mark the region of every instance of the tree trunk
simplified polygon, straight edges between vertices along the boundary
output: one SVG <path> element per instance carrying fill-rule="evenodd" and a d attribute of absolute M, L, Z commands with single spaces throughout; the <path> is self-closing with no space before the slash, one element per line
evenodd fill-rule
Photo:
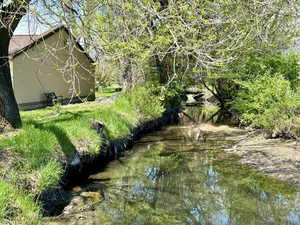
<path fill-rule="evenodd" d="M 156 55 L 155 57 L 156 65 L 159 75 L 159 81 L 160 85 L 163 85 L 167 83 L 168 79 L 168 74 L 167 67 L 163 61 L 160 61 L 159 57 Z"/>
<path fill-rule="evenodd" d="M 0 27 L 0 35 L 1 39 L 0 44 L 0 111 L 3 117 L 15 128 L 21 127 L 21 121 L 18 106 L 14 95 L 11 76 L 9 61 L 8 52 L 9 43 L 11 35 L 7 29 Z"/>
<path fill-rule="evenodd" d="M 133 82 L 132 65 L 130 59 L 126 59 L 124 62 L 124 71 L 122 75 L 123 81 L 123 85 L 122 90 L 125 91 L 129 90 L 133 86 Z"/>

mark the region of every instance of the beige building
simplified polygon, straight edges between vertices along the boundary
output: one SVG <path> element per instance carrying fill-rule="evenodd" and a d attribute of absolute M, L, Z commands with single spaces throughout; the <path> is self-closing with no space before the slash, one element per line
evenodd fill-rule
<path fill-rule="evenodd" d="M 9 48 L 11 73 L 16 99 L 20 109 L 29 109 L 41 107 L 49 104 L 49 98 L 45 97 L 50 93 L 54 93 L 64 103 L 81 101 L 85 99 L 94 100 L 95 96 L 95 85 L 93 60 L 84 51 L 79 43 L 71 44 L 70 33 L 64 26 L 59 26 L 41 35 L 17 35 L 12 37 Z"/>

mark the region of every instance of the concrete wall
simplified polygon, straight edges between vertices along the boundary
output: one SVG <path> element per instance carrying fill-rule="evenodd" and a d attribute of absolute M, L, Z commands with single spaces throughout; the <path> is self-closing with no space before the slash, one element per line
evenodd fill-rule
<path fill-rule="evenodd" d="M 58 32 L 57 32 L 40 43 L 12 59 L 11 64 L 13 78 L 12 79 L 16 98 L 20 108 L 43 104 L 46 100 L 45 93 L 55 92 L 57 96 L 63 96 L 64 99 L 81 96 L 83 97 L 90 96 L 94 96 L 95 90 L 94 67 L 88 57 L 77 48 L 74 48 L 73 54 L 76 60 L 72 64 L 75 71 L 74 76 L 71 70 L 67 66 L 67 61 L 69 57 L 69 52 L 67 44 L 66 45 L 68 34 L 63 28 Z M 70 82 L 72 77 L 75 77 L 75 87 L 73 86 L 74 82 Z"/>

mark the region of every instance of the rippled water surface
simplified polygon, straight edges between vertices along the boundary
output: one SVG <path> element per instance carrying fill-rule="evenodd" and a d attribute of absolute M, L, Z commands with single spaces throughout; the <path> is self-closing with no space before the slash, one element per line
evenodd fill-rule
<path fill-rule="evenodd" d="M 127 156 L 110 164 L 106 170 L 90 177 L 90 182 L 83 186 L 74 188 L 72 204 L 65 210 L 67 215 L 52 220 L 51 224 L 82 224 L 87 225 L 91 224 L 150 225 L 195 224 L 208 225 L 212 224 L 219 225 L 232 224 L 237 225 L 300 224 L 300 196 L 298 191 L 289 185 L 237 164 L 237 156 L 225 153 L 224 149 L 231 148 L 235 142 L 244 137 L 242 131 L 233 129 L 221 129 L 217 128 L 209 131 L 205 131 L 205 124 L 197 126 L 172 126 L 146 136 L 136 144 Z"/>

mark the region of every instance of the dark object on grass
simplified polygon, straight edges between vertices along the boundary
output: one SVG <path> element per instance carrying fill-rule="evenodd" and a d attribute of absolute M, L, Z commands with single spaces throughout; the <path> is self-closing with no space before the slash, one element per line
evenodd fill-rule
<path fill-rule="evenodd" d="M 62 103 L 63 97 L 64 96 L 58 96 L 54 93 L 56 92 L 48 92 L 50 93 L 45 93 L 45 95 L 47 99 L 47 104 L 48 106 L 52 106 L 58 103 Z"/>
<path fill-rule="evenodd" d="M 94 120 L 96 121 L 92 121 L 91 126 L 91 128 L 96 130 L 98 134 L 102 135 L 104 130 L 105 125 L 104 124 L 102 121 Z"/>

